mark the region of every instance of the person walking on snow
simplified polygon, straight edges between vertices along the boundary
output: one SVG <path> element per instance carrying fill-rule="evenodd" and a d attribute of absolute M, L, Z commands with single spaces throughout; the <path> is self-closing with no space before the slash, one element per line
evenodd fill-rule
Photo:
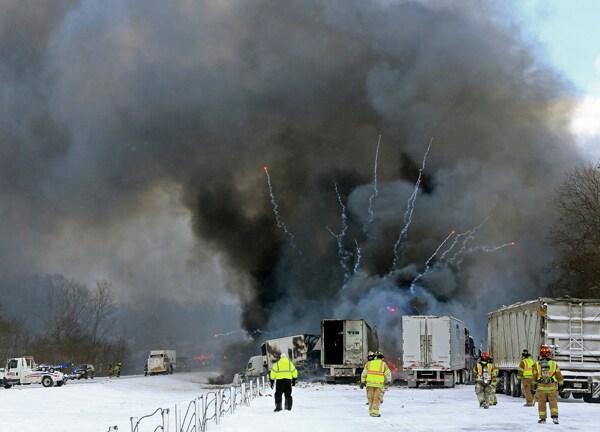
<path fill-rule="evenodd" d="M 369 364 L 375 357 L 375 353 L 373 351 L 369 351 L 367 357 L 367 362 L 363 368 L 363 370 L 368 370 Z M 368 388 L 366 392 L 367 400 L 366 405 L 369 405 L 369 403 Z"/>
<path fill-rule="evenodd" d="M 474 371 L 476 378 L 475 390 L 480 406 L 487 410 L 492 403 L 495 390 L 492 386 L 492 383 L 497 375 L 497 371 L 494 364 L 490 361 L 490 357 L 487 352 L 482 352 L 479 361 L 474 367 Z"/>
<path fill-rule="evenodd" d="M 538 402 L 538 408 L 539 418 L 538 423 L 546 423 L 547 412 L 546 409 L 546 401 L 549 404 L 552 418 L 554 423 L 558 425 L 558 404 L 557 402 L 558 392 L 563 390 L 564 383 L 562 374 L 556 362 L 552 358 L 552 352 L 548 346 L 542 346 L 540 350 L 540 360 L 536 362 L 533 368 L 533 375 L 537 389 L 536 394 Z"/>
<path fill-rule="evenodd" d="M 519 369 L 517 377 L 521 382 L 522 393 L 525 395 L 526 401 L 525 406 L 530 407 L 534 406 L 534 398 L 532 390 L 533 380 L 533 369 L 535 362 L 531 357 L 531 355 L 527 349 L 522 350 L 522 357 L 521 361 L 519 365 Z"/>
<path fill-rule="evenodd" d="M 367 387 L 367 394 L 369 405 L 369 415 L 375 417 L 380 417 L 379 406 L 383 402 L 384 390 L 385 385 L 391 383 L 391 372 L 387 364 L 383 361 L 384 357 L 382 352 L 378 351 L 375 355 L 375 359 L 368 362 L 365 366 L 361 375 L 361 380 L 360 389 Z"/>
<path fill-rule="evenodd" d="M 287 354 L 282 353 L 278 362 L 274 364 L 270 372 L 270 387 L 276 386 L 275 391 L 275 407 L 274 411 L 277 412 L 282 410 L 282 393 L 285 397 L 285 410 L 292 410 L 292 386 L 295 386 L 298 372 L 295 366 L 288 358 Z"/>

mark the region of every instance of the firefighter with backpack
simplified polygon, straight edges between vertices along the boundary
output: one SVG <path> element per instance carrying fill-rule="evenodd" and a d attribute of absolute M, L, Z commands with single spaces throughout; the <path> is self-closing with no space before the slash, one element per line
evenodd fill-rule
<path fill-rule="evenodd" d="M 538 408 L 539 418 L 538 423 L 546 423 L 547 414 L 546 403 L 547 401 L 550 408 L 550 412 L 553 423 L 558 424 L 558 405 L 557 400 L 559 391 L 561 391 L 564 385 L 564 380 L 561 372 L 556 362 L 552 358 L 552 352 L 548 346 L 543 345 L 540 350 L 540 358 L 533 367 L 534 386 L 536 387 L 536 394 L 538 402 Z"/>

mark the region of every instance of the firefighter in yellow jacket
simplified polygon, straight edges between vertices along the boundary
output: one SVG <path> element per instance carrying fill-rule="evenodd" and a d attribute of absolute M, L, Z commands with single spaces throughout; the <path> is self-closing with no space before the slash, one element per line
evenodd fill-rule
<path fill-rule="evenodd" d="M 534 406 L 534 399 L 532 390 L 533 386 L 533 369 L 535 362 L 531 357 L 531 355 L 527 349 L 522 350 L 522 358 L 520 363 L 517 377 L 521 382 L 522 393 L 523 393 L 526 399 L 524 406 L 530 407 Z"/>
<path fill-rule="evenodd" d="M 494 405 L 495 395 L 495 384 L 498 371 L 496 368 L 487 352 L 482 352 L 479 361 L 475 366 L 473 370 L 475 374 L 476 380 L 475 390 L 480 406 L 487 410 L 490 405 Z"/>
<path fill-rule="evenodd" d="M 292 386 L 295 386 L 298 375 L 298 372 L 294 364 L 288 358 L 287 354 L 282 353 L 278 362 L 274 364 L 270 372 L 270 385 L 272 389 L 275 383 L 276 386 L 275 391 L 275 407 L 274 411 L 277 412 L 282 410 L 282 394 L 285 395 L 285 410 L 292 410 Z"/>
<path fill-rule="evenodd" d="M 551 417 L 554 423 L 558 425 L 558 405 L 557 401 L 558 393 L 562 389 L 564 384 L 562 374 L 556 362 L 552 358 L 552 353 L 549 347 L 543 345 L 540 350 L 540 358 L 535 364 L 533 368 L 533 376 L 535 380 L 534 384 L 537 388 L 536 394 L 538 402 L 538 408 L 539 418 L 538 423 L 546 423 L 547 414 L 546 407 L 546 401 L 550 407 Z"/>
<path fill-rule="evenodd" d="M 375 417 L 380 417 L 379 407 L 383 400 L 385 384 L 390 384 L 392 378 L 390 369 L 383 360 L 384 358 L 382 351 L 377 351 L 373 360 L 367 362 L 361 375 L 361 380 L 360 389 L 367 387 L 367 394 L 369 405 L 369 415 Z"/>

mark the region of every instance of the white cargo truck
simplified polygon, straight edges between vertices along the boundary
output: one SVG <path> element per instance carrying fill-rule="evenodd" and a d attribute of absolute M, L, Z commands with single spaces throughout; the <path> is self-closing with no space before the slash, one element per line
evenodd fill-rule
<path fill-rule="evenodd" d="M 456 383 L 463 383 L 470 380 L 470 372 L 473 344 L 469 342 L 468 330 L 463 322 L 451 316 L 402 316 L 402 363 L 406 378 L 409 387 L 417 387 L 421 385 L 442 385 L 446 387 L 454 387 Z"/>
<path fill-rule="evenodd" d="M 301 375 L 317 373 L 320 369 L 320 335 L 300 334 L 267 340 L 261 346 L 261 355 L 257 356 L 253 356 L 248 360 L 245 375 L 248 378 L 259 376 L 268 372 L 276 362 L 280 359 L 281 353 L 286 353 L 288 357 L 294 364 Z"/>
<path fill-rule="evenodd" d="M 321 353 L 321 363 L 325 371 L 325 378 L 326 382 L 347 381 L 354 381 L 360 378 L 361 373 L 366 362 L 369 350 L 374 352 L 380 349 L 376 330 L 372 328 L 362 319 L 349 320 L 345 319 L 324 319 L 321 323 L 321 342 L 322 346 Z"/>
<path fill-rule="evenodd" d="M 176 367 L 176 350 L 151 350 L 149 356 L 147 360 L 148 375 L 165 374 L 171 374 L 175 371 Z"/>
<path fill-rule="evenodd" d="M 39 369 L 33 357 L 27 355 L 26 357 L 12 358 L 8 360 L 5 369 L 0 375 L 0 379 L 4 387 L 8 389 L 14 385 L 33 384 L 41 384 L 45 387 L 51 387 L 55 385 L 58 387 L 66 383 L 65 375 L 59 371 L 55 371 L 51 372 L 48 370 L 43 371 Z"/>
<path fill-rule="evenodd" d="M 600 402 L 600 299 L 548 298 L 539 298 L 532 300 L 507 306 L 488 314 L 488 349 L 500 371 L 501 381 L 498 386 L 505 394 L 517 397 L 521 396 L 521 390 L 517 377 L 522 350 L 527 349 L 536 361 L 541 345 L 547 345 L 553 350 L 553 357 L 563 374 L 565 387 L 560 397 L 567 398 L 572 394 L 576 398 L 582 398 L 587 402 Z"/>

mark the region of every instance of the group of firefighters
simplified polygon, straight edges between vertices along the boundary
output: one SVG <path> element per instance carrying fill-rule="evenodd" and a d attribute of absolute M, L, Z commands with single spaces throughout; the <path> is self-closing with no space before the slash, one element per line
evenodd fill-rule
<path fill-rule="evenodd" d="M 539 423 L 546 423 L 547 415 L 547 402 L 550 408 L 550 415 L 554 423 L 558 425 L 558 395 L 563 389 L 564 383 L 562 374 L 557 364 L 552 358 L 552 350 L 547 346 L 541 346 L 538 361 L 533 360 L 528 350 L 524 348 L 517 378 L 521 381 L 522 390 L 526 400 L 525 407 L 533 407 L 537 398 L 538 405 Z M 497 405 L 495 393 L 498 370 L 493 362 L 493 358 L 487 352 L 482 352 L 480 358 L 474 369 L 476 380 L 475 390 L 481 407 L 487 409 L 491 405 Z"/>
<path fill-rule="evenodd" d="M 563 390 L 564 383 L 562 374 L 557 364 L 552 358 L 552 352 L 548 346 L 542 346 L 540 350 L 539 359 L 535 362 L 527 349 L 523 349 L 518 375 L 526 401 L 524 406 L 533 407 L 537 398 L 539 418 L 538 423 L 546 423 L 547 415 L 547 402 L 550 408 L 550 415 L 554 423 L 558 425 L 558 393 Z M 361 374 L 360 389 L 366 388 L 370 416 L 380 417 L 379 407 L 383 400 L 385 386 L 391 382 L 392 378 L 391 371 L 385 362 L 382 351 L 368 353 L 367 361 Z M 285 410 L 292 410 L 292 386 L 295 386 L 299 371 L 283 352 L 278 362 L 274 364 L 269 376 L 271 389 L 275 386 L 275 412 L 282 410 L 282 395 L 285 396 Z M 486 352 L 482 352 L 479 360 L 473 370 L 476 379 L 475 390 L 480 407 L 487 409 L 493 405 L 497 405 L 496 390 L 497 379 L 499 371 L 494 364 L 492 356 Z"/>
<path fill-rule="evenodd" d="M 107 369 L 108 373 L 108 377 L 120 377 L 121 373 L 121 363 L 119 362 L 112 365 L 112 363 L 109 363 Z"/>

